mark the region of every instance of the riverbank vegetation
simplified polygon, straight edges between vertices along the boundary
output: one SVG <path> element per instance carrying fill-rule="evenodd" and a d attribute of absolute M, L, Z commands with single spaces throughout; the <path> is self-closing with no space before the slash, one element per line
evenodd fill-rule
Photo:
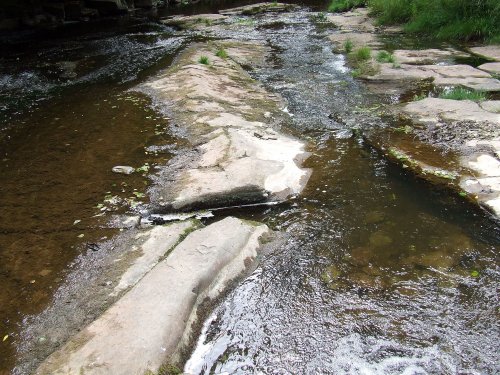
<path fill-rule="evenodd" d="M 328 10 L 336 12 L 349 10 L 359 6 L 368 6 L 380 25 L 386 25 L 403 24 L 405 31 L 409 33 L 429 35 L 436 38 L 452 40 L 484 40 L 494 43 L 500 43 L 500 1 L 496 0 L 332 0 Z"/>

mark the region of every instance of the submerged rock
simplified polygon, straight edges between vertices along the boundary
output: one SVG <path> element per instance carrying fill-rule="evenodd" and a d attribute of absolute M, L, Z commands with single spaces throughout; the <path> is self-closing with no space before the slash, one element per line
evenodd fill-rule
<path fill-rule="evenodd" d="M 207 297 L 212 299 L 218 296 L 232 280 L 239 276 L 256 256 L 260 244 L 259 239 L 270 230 L 264 225 L 253 225 L 232 217 L 228 217 L 205 228 L 192 232 L 163 260 L 148 273 L 128 292 L 100 317 L 72 338 L 62 347 L 54 353 L 37 369 L 36 374 L 110 374 L 119 375 L 155 373 L 159 370 L 160 366 L 168 361 L 174 361 L 188 339 L 197 308 Z M 156 241 L 155 249 L 162 247 L 162 241 Z"/>
<path fill-rule="evenodd" d="M 130 175 L 130 174 L 134 173 L 135 170 L 136 169 L 130 166 L 116 166 L 112 168 L 112 171 L 115 173 Z"/>

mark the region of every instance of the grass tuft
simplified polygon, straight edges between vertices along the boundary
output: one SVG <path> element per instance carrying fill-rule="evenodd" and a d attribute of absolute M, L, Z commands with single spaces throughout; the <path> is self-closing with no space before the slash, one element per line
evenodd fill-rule
<path fill-rule="evenodd" d="M 328 20 L 325 13 L 324 12 L 320 12 L 316 14 L 315 14 L 310 17 L 313 22 L 317 22 L 322 23 L 328 22 Z"/>
<path fill-rule="evenodd" d="M 222 47 L 218 49 L 216 53 L 216 56 L 221 58 L 225 59 L 229 56 L 228 55 L 226 51 L 223 47 Z"/>
<path fill-rule="evenodd" d="M 354 45 L 352 41 L 350 40 L 346 40 L 343 45 L 343 46 L 345 53 L 351 53 L 353 49 Z"/>
<path fill-rule="evenodd" d="M 367 1 L 365 0 L 332 0 L 328 8 L 328 11 L 333 12 L 345 12 L 357 7 L 365 6 Z"/>
<path fill-rule="evenodd" d="M 439 95 L 439 98 L 445 99 L 462 100 L 483 101 L 487 99 L 486 93 L 482 91 L 476 91 L 463 88 L 457 87 L 450 90 L 445 91 Z"/>
<path fill-rule="evenodd" d="M 383 63 L 395 63 L 396 61 L 394 55 L 386 51 L 379 51 L 377 54 L 376 59 L 378 62 Z"/>
<path fill-rule="evenodd" d="M 370 48 L 366 46 L 363 47 L 361 47 L 350 54 L 350 56 L 354 61 L 359 62 L 370 60 L 372 52 Z"/>
<path fill-rule="evenodd" d="M 207 56 L 201 55 L 198 61 L 198 62 L 205 65 L 209 65 L 209 60 Z"/>

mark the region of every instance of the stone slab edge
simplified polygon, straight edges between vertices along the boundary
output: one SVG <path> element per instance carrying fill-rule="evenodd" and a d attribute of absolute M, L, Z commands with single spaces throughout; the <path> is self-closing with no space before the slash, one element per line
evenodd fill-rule
<path fill-rule="evenodd" d="M 207 298 L 214 298 L 222 292 L 230 281 L 238 277 L 255 257 L 260 246 L 260 237 L 270 232 L 266 225 L 251 224 L 232 217 L 228 217 L 220 221 L 190 233 L 170 254 L 167 258 L 159 263 L 117 302 L 100 317 L 72 338 L 59 350 L 51 355 L 37 370 L 34 374 L 88 374 L 141 375 L 150 371 L 156 372 L 166 361 L 175 360 L 174 356 L 187 341 L 198 305 Z"/>

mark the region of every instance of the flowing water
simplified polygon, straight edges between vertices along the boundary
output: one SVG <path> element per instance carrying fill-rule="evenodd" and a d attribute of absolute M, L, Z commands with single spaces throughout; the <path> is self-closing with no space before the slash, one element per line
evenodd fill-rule
<path fill-rule="evenodd" d="M 210 315 L 185 369 L 189 373 L 242 374 L 492 374 L 500 372 L 498 317 L 499 264 L 497 250 L 500 239 L 498 228 L 476 209 L 415 179 L 393 166 L 352 134 L 352 129 L 384 125 L 374 111 L 381 101 L 394 101 L 398 99 L 368 93 L 362 83 L 351 78 L 343 56 L 334 53 L 326 36 L 335 32 L 331 27 L 311 20 L 308 12 L 302 10 L 291 13 L 258 16 L 237 33 L 222 32 L 211 36 L 264 40 L 273 50 L 268 67 L 250 73 L 287 100 L 290 117 L 287 131 L 308 141 L 311 154 L 306 165 L 314 171 L 305 192 L 288 204 L 218 211 L 212 221 L 228 214 L 261 221 L 286 234 L 284 243 L 274 252 L 261 255 L 259 268 L 229 294 Z M 182 140 L 168 134 L 168 119 L 151 108 L 148 98 L 127 90 L 169 64 L 178 49 L 195 37 L 147 21 L 59 39 L 30 49 L 23 45 L 2 58 L 1 78 L 2 128 L 1 134 L 0 239 L 0 336 L 9 335 L 0 345 L 0 371 L 10 371 L 16 362 L 16 348 L 22 344 L 21 327 L 50 304 L 53 293 L 71 272 L 74 260 L 98 250 L 98 244 L 119 231 L 108 224 L 110 215 L 132 210 L 150 182 L 142 175 L 123 176 L 110 173 L 112 165 L 152 166 L 166 162 L 182 145 Z"/>

